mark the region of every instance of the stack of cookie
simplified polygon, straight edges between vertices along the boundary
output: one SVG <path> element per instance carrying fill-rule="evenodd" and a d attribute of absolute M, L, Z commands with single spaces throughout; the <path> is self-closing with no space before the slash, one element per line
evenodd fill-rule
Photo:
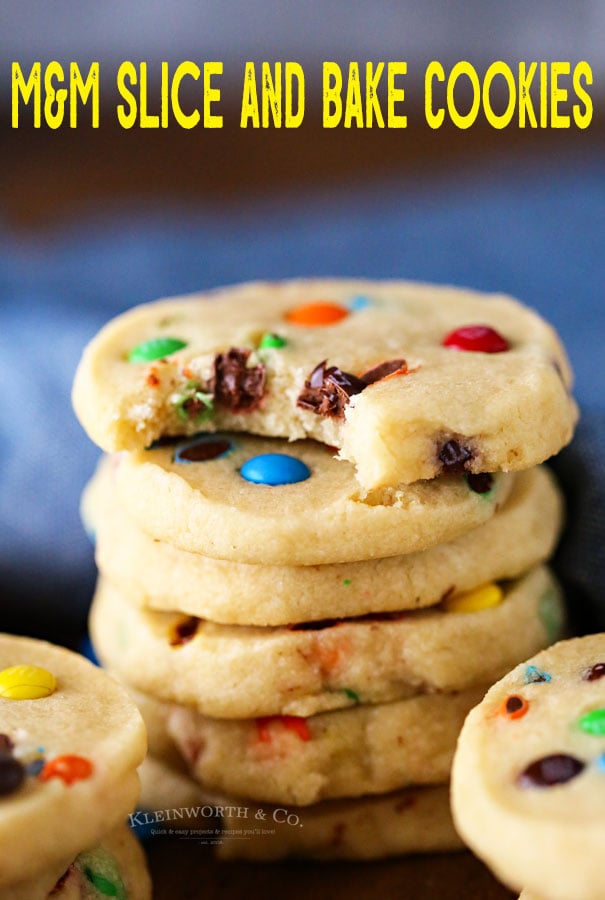
<path fill-rule="evenodd" d="M 249 803 L 275 804 L 273 830 L 251 828 L 227 842 L 223 852 L 269 858 L 291 853 L 359 857 L 458 846 L 448 810 L 447 782 L 456 738 L 467 712 L 502 673 L 560 636 L 564 620 L 558 587 L 543 563 L 551 553 L 561 525 L 561 499 L 550 475 L 537 465 L 570 439 L 576 415 L 567 360 L 554 332 L 539 317 L 511 299 L 406 283 L 298 282 L 247 285 L 214 294 L 150 303 L 111 322 L 86 350 L 73 389 L 76 409 L 90 436 L 112 455 L 103 460 L 84 498 L 84 517 L 96 536 L 100 579 L 91 617 L 91 635 L 101 661 L 152 704 L 152 752 L 171 763 L 175 779 L 182 764 L 203 790 L 232 799 L 221 806 L 242 811 Z"/>
<path fill-rule="evenodd" d="M 142 850 L 125 823 L 137 801 L 140 786 L 136 770 L 145 753 L 145 730 L 141 716 L 122 688 L 79 655 L 44 642 L 0 634 L 0 796 L 0 895 L 11 900 L 39 900 L 69 898 L 115 897 L 124 900 L 151 900 L 151 885 Z"/>

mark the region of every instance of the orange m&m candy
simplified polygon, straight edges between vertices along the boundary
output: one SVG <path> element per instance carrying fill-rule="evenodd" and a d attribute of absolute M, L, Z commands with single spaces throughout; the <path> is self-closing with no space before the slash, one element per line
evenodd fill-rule
<path fill-rule="evenodd" d="M 286 313 L 286 318 L 288 322 L 295 325 L 305 327 L 313 327 L 331 325 L 340 321 L 349 315 L 349 310 L 345 307 L 335 302 L 323 301 L 317 301 L 298 306 Z"/>
<path fill-rule="evenodd" d="M 520 695 L 514 694 L 508 696 L 502 703 L 498 711 L 503 716 L 511 720 L 515 720 L 524 716 L 529 711 L 529 704 L 527 700 Z"/>
<path fill-rule="evenodd" d="M 50 760 L 46 763 L 38 776 L 40 781 L 47 781 L 53 778 L 60 778 L 65 784 L 70 785 L 76 781 L 88 779 L 93 774 L 93 765 L 91 761 L 86 758 L 75 755 L 63 755 Z"/>

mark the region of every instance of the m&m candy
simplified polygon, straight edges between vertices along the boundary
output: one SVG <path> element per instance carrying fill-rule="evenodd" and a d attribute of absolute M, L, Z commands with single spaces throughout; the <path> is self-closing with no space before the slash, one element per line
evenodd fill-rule
<path fill-rule="evenodd" d="M 268 453 L 253 457 L 246 461 L 239 471 L 244 480 L 257 484 L 274 486 L 292 484 L 304 481 L 310 477 L 311 472 L 308 466 L 301 460 L 288 454 Z"/>
<path fill-rule="evenodd" d="M 48 696 L 56 690 L 56 680 L 54 675 L 41 667 L 29 665 L 16 665 L 0 671 L 0 697 L 13 700 L 31 700 L 40 699 Z"/>
<path fill-rule="evenodd" d="M 303 327 L 309 327 L 326 326 L 334 324 L 349 316 L 349 310 L 345 307 L 335 302 L 323 301 L 315 301 L 294 308 L 286 313 L 286 318 L 289 323 Z"/>
<path fill-rule="evenodd" d="M 188 343 L 178 338 L 168 337 L 157 337 L 143 342 L 134 347 L 128 355 L 128 361 L 132 363 L 139 363 L 148 362 L 163 358 L 170 355 L 187 346 Z"/>
<path fill-rule="evenodd" d="M 473 590 L 448 597 L 443 603 L 444 610 L 448 612 L 462 613 L 475 612 L 499 605 L 502 602 L 504 595 L 501 587 L 494 583 L 489 583 L 481 586 Z"/>
<path fill-rule="evenodd" d="M 77 781 L 89 778 L 93 773 L 94 768 L 92 762 L 87 758 L 76 755 L 62 755 L 47 761 L 38 776 L 39 781 L 45 782 L 53 778 L 58 778 L 63 781 L 66 785 L 70 785 Z"/>
<path fill-rule="evenodd" d="M 468 325 L 459 328 L 447 334 L 443 341 L 443 346 L 458 350 L 469 352 L 498 353 L 507 351 L 509 347 L 509 342 L 490 326 L 480 325 Z"/>

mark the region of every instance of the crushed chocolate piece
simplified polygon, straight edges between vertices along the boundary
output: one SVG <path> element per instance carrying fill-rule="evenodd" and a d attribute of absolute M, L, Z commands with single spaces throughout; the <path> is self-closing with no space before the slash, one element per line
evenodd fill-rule
<path fill-rule="evenodd" d="M 189 462 L 199 462 L 208 461 L 219 457 L 231 450 L 232 444 L 230 440 L 223 438 L 216 438 L 194 442 L 182 448 L 177 455 L 177 461 L 186 460 Z"/>
<path fill-rule="evenodd" d="M 289 629 L 295 631 L 313 631 L 322 630 L 337 626 L 346 623 L 393 621 L 401 620 L 409 615 L 409 611 L 393 611 L 369 613 L 353 617 L 326 619 L 290 624 Z"/>
<path fill-rule="evenodd" d="M 507 714 L 513 714 L 520 711 L 523 707 L 525 702 L 520 696 L 516 695 L 511 695 L 506 699 L 505 704 L 505 709 Z"/>
<path fill-rule="evenodd" d="M 149 450 L 153 450 L 176 445 L 183 440 L 182 435 L 163 435 L 152 442 L 146 449 Z"/>
<path fill-rule="evenodd" d="M 485 494 L 490 492 L 493 486 L 493 476 L 488 473 L 469 473 L 466 477 L 467 484 L 472 491 L 479 494 Z"/>
<path fill-rule="evenodd" d="M 417 798 L 417 794 L 408 794 L 396 802 L 393 808 L 395 812 L 399 814 L 411 808 L 416 804 Z"/>
<path fill-rule="evenodd" d="M 201 399 L 195 393 L 181 402 L 181 408 L 187 418 L 194 419 L 200 416 L 206 416 L 209 411 L 208 403 Z"/>
<path fill-rule="evenodd" d="M 181 646 L 194 638 L 197 631 L 198 625 L 200 620 L 196 617 L 190 616 L 183 619 L 172 627 L 169 640 L 170 646 L 175 647 Z"/>
<path fill-rule="evenodd" d="M 405 375 L 408 371 L 405 359 L 395 359 L 381 363 L 369 370 L 360 377 L 344 371 L 335 366 L 326 367 L 327 359 L 319 363 L 311 373 L 297 399 L 297 406 L 312 411 L 319 415 L 343 419 L 345 408 L 348 404 L 351 396 L 361 393 L 365 388 L 398 372 Z"/>
<path fill-rule="evenodd" d="M 345 372 L 334 366 L 326 368 L 327 360 L 324 360 L 312 371 L 297 399 L 297 405 L 302 408 L 311 410 L 317 414 L 337 418 L 344 418 L 344 408 L 348 405 L 350 397 L 359 393 L 367 386 L 365 382 L 353 375 Z"/>
<path fill-rule="evenodd" d="M 214 362 L 214 369 L 209 388 L 214 397 L 215 401 L 227 407 L 236 413 L 254 411 L 259 405 L 265 393 L 266 370 L 263 364 L 248 367 L 247 363 L 252 351 L 245 349 L 231 348 L 224 353 L 216 354 Z"/>
<path fill-rule="evenodd" d="M 322 630 L 336 626 L 340 624 L 345 620 L 341 619 L 323 619 L 321 620 L 311 621 L 291 624 L 289 627 L 291 631 L 315 631 Z"/>
<path fill-rule="evenodd" d="M 466 464 L 474 457 L 470 449 L 460 444 L 458 440 L 453 439 L 446 442 L 439 450 L 438 457 L 443 465 L 444 470 L 451 473 L 464 471 Z"/>
<path fill-rule="evenodd" d="M 598 680 L 604 676 L 605 676 L 605 663 L 597 663 L 585 671 L 582 676 L 583 680 L 591 681 Z"/>
<path fill-rule="evenodd" d="M 455 589 L 455 585 L 450 585 L 446 590 L 441 596 L 439 602 L 440 604 L 443 603 L 451 597 L 454 593 Z"/>
<path fill-rule="evenodd" d="M 368 385 L 373 384 L 397 372 L 401 372 L 401 374 L 406 374 L 408 370 L 406 360 L 404 359 L 395 359 L 380 363 L 366 372 L 361 376 L 361 380 Z"/>
<path fill-rule="evenodd" d="M 529 765 L 518 777 L 518 782 L 521 787 L 549 787 L 566 783 L 579 775 L 587 765 L 582 761 L 568 754 L 553 754 L 538 759 Z"/>
<path fill-rule="evenodd" d="M 2 753 L 0 756 L 0 796 L 6 796 L 16 791 L 21 785 L 25 779 L 26 775 L 25 769 L 21 762 L 13 757 L 8 753 Z"/>
<path fill-rule="evenodd" d="M 55 885 L 51 891 L 49 896 L 52 896 L 60 891 L 64 887 L 67 880 L 73 873 L 77 871 L 74 865 L 70 864 L 68 868 L 58 880 Z"/>
<path fill-rule="evenodd" d="M 338 822 L 334 824 L 330 841 L 330 846 L 336 848 L 342 845 L 343 840 L 344 836 L 347 826 L 345 822 Z"/>
<path fill-rule="evenodd" d="M 0 736 L 0 753 L 7 754 L 11 754 L 14 747 L 14 743 L 8 735 L 1 733 Z"/>

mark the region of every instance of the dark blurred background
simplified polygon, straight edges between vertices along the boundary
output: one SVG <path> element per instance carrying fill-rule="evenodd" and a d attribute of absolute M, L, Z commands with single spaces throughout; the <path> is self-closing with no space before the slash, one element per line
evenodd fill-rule
<path fill-rule="evenodd" d="M 350 275 L 431 280 L 515 294 L 552 320 L 565 340 L 578 376 L 577 392 L 585 414 L 577 442 L 558 463 L 568 488 L 572 526 L 560 559 L 577 604 L 579 629 L 605 627 L 599 596 L 604 586 L 602 542 L 604 409 L 603 390 L 605 186 L 605 56 L 605 6 L 597 0 L 569 3 L 425 2 L 260 2 L 108 2 L 82 5 L 69 0 L 13 4 L 3 12 L 0 34 L 0 370 L 2 409 L 0 455 L 0 627 L 68 639 L 82 631 L 94 581 L 93 553 L 78 519 L 78 496 L 99 455 L 73 417 L 68 394 L 82 346 L 109 317 L 132 305 L 166 295 L 247 279 L 313 275 Z M 492 129 L 482 115 L 466 132 L 447 125 L 433 132 L 424 121 L 422 73 L 432 58 L 448 68 L 459 59 L 470 60 L 480 75 L 494 60 L 523 61 L 588 60 L 593 72 L 594 119 L 587 129 Z M 222 130 L 122 130 L 117 126 L 115 72 L 121 60 L 148 61 L 154 101 L 160 62 L 222 60 Z M 101 62 L 101 128 L 87 126 L 35 129 L 27 112 L 18 130 L 10 129 L 10 63 L 17 59 L 26 72 L 34 60 L 78 61 L 84 72 L 93 60 Z M 406 130 L 321 128 L 321 62 L 406 60 Z M 243 68 L 247 60 L 298 60 L 307 75 L 307 112 L 298 130 L 238 128 Z"/>

